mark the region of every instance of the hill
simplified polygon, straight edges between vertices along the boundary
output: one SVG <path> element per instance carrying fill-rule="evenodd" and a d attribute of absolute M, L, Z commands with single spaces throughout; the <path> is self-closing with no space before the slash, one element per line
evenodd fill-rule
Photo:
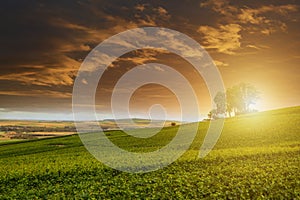
<path fill-rule="evenodd" d="M 29 139 L 37 139 L 53 137 L 61 136 L 66 135 L 71 135 L 76 133 L 76 128 L 74 122 L 68 121 L 51 121 L 39 120 L 0 120 L 0 143 L 4 143 L 11 142 L 18 140 Z M 135 118 L 133 119 L 120 119 L 116 120 L 110 119 L 100 120 L 97 125 L 93 122 L 89 121 L 81 121 L 76 123 L 84 124 L 87 129 L 94 130 L 95 126 L 101 126 L 104 131 L 117 130 L 130 130 L 140 128 L 155 128 L 172 126 L 174 123 L 178 125 L 182 122 L 174 121 L 153 120 L 145 119 Z"/>
<path fill-rule="evenodd" d="M 300 199 L 300 180 L 299 176 L 300 156 L 300 106 L 277 110 L 250 114 L 227 119 L 221 136 L 213 150 L 205 159 L 198 159 L 197 155 L 210 122 L 200 122 L 198 133 L 189 150 L 178 160 L 172 164 L 160 170 L 144 174 L 131 174 L 122 172 L 106 167 L 95 159 L 85 148 L 77 135 L 0 144 L 0 199 L 21 199 L 46 198 L 50 199 L 65 198 L 74 198 L 87 199 L 92 198 L 109 199 L 113 198 L 122 199 L 142 198 L 159 199 L 168 199 L 172 198 L 181 199 L 254 199 L 258 198 L 287 199 Z M 106 132 L 108 138 L 121 147 L 130 151 L 143 152 L 153 151 L 162 147 L 170 141 L 176 133 L 178 126 L 174 127 L 167 127 L 153 137 L 145 139 L 138 139 L 127 135 L 120 131 L 112 131 Z M 188 130 L 190 124 L 182 125 Z M 150 129 L 142 129 L 136 131 L 150 131 Z"/>

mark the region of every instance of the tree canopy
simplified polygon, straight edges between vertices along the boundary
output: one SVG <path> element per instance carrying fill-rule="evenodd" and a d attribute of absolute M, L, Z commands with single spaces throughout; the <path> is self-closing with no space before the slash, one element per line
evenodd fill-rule
<path fill-rule="evenodd" d="M 239 84 L 234 86 L 226 90 L 226 93 L 222 92 L 218 92 L 214 98 L 214 101 L 216 105 L 216 109 L 210 112 L 209 114 L 209 118 L 217 118 L 218 115 L 227 113 L 230 117 L 232 113 L 233 114 L 236 115 L 251 112 L 250 105 L 255 103 L 258 99 L 259 97 L 259 93 L 257 89 L 252 85 L 247 83 L 241 83 Z"/>

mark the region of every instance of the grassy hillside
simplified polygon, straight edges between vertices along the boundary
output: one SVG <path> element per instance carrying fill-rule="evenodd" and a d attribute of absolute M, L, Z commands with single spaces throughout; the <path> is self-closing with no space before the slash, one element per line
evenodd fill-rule
<path fill-rule="evenodd" d="M 109 198 L 126 199 L 133 198 L 168 199 L 172 198 L 181 199 L 197 199 L 201 198 L 214 199 L 251 199 L 255 198 L 300 199 L 300 107 L 289 108 L 246 115 L 227 119 L 221 136 L 217 144 L 211 153 L 203 159 L 196 159 L 207 129 L 210 122 L 199 122 L 199 130 L 196 138 L 190 148 L 179 160 L 165 168 L 157 171 L 144 174 L 130 174 L 111 169 L 103 165 L 90 155 L 83 146 L 78 136 L 74 135 L 65 137 L 0 144 L 0 199 L 13 198 L 27 199 L 38 198 L 79 198 L 83 199 L 96 198 Z M 152 151 L 165 145 L 172 139 L 178 127 L 167 127 L 155 136 L 147 139 L 138 139 L 130 137 L 119 131 L 113 131 L 107 132 L 107 136 L 116 144 L 127 150 L 141 152 Z M 148 131 L 146 129 L 136 131 Z M 189 125 L 185 125 L 187 129 Z"/>

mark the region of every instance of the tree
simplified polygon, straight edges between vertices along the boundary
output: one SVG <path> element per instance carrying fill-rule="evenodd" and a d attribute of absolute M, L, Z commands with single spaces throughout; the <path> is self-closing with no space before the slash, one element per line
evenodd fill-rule
<path fill-rule="evenodd" d="M 216 119 L 217 117 L 217 111 L 218 110 L 215 109 L 211 110 L 208 114 L 209 119 Z"/>
<path fill-rule="evenodd" d="M 245 83 L 241 83 L 237 85 L 236 85 L 231 88 L 227 89 L 226 93 L 227 99 L 227 111 L 231 117 L 231 113 L 233 112 L 236 114 L 234 115 L 239 114 L 246 113 L 250 112 L 250 105 L 255 103 L 259 97 L 259 93 L 257 89 L 253 86 L 249 84 Z"/>
<path fill-rule="evenodd" d="M 239 114 L 243 107 L 242 93 L 241 95 L 240 89 L 238 85 L 236 85 L 232 87 L 227 89 L 226 95 L 227 97 L 227 112 L 231 114 L 233 111 L 234 115 Z"/>
<path fill-rule="evenodd" d="M 222 92 L 218 92 L 215 97 L 214 99 L 215 105 L 216 103 L 217 111 L 216 109 L 217 114 L 222 114 L 226 113 L 226 94 Z"/>
<path fill-rule="evenodd" d="M 253 86 L 247 83 L 241 83 L 239 84 L 234 86 L 226 90 L 226 93 L 220 92 L 218 92 L 214 98 L 214 101 L 216 105 L 216 109 L 212 111 L 208 114 L 209 118 L 217 118 L 219 114 L 224 114 L 228 113 L 228 114 L 230 118 L 233 112 L 235 116 L 236 115 L 250 112 L 250 105 L 255 103 L 259 97 L 259 93 L 257 89 Z"/>
<path fill-rule="evenodd" d="M 247 113 L 248 112 L 250 112 L 250 105 L 255 103 L 258 99 L 259 97 L 259 93 L 257 89 L 253 86 L 249 84 L 243 83 L 241 83 L 240 86 L 241 91 L 243 100 L 243 111 Z"/>
<path fill-rule="evenodd" d="M 208 114 L 208 119 L 212 119 L 213 115 L 212 111 L 211 110 Z"/>
<path fill-rule="evenodd" d="M 229 116 L 230 118 L 233 111 L 234 112 L 235 107 L 234 98 L 234 93 L 232 89 L 233 88 L 229 88 L 228 90 L 227 88 L 226 95 L 226 104 L 227 112 Z"/>

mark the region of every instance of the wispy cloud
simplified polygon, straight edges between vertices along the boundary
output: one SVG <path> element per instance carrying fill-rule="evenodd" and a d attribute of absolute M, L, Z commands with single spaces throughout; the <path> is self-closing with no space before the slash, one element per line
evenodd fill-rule
<path fill-rule="evenodd" d="M 260 50 L 261 48 L 255 45 L 248 45 L 245 47 L 250 48 Z"/>
<path fill-rule="evenodd" d="M 136 11 L 134 15 L 136 23 L 142 26 L 157 26 L 162 23 L 168 21 L 171 17 L 171 16 L 166 9 L 160 6 L 154 7 L 149 4 L 138 4 L 134 7 L 135 11 Z"/>
<path fill-rule="evenodd" d="M 57 99 L 58 98 L 71 98 L 72 94 L 68 92 L 62 92 L 50 90 L 32 90 L 28 91 L 28 90 L 26 91 L 0 91 L 0 95 L 18 96 L 31 97 L 48 97 Z"/>
<path fill-rule="evenodd" d="M 284 20 L 288 20 L 289 15 L 294 12 L 298 11 L 298 6 L 296 5 L 286 4 L 288 5 L 283 5 L 277 6 L 271 5 L 263 6 L 256 8 L 244 8 L 240 9 L 240 13 L 237 16 L 237 17 L 241 24 L 250 24 L 260 26 L 261 28 L 259 32 L 265 35 L 269 35 L 275 32 L 279 31 L 286 32 L 288 28 Z M 278 18 L 271 17 L 272 13 L 280 16 L 283 17 L 282 19 Z"/>
<path fill-rule="evenodd" d="M 224 23 L 233 23 L 243 25 L 248 25 L 248 26 L 243 26 L 244 29 L 253 28 L 249 27 L 249 24 L 257 27 L 251 31 L 258 29 L 258 33 L 261 33 L 267 35 L 277 31 L 287 31 L 287 25 L 283 22 L 286 20 L 291 20 L 292 14 L 298 11 L 299 7 L 300 6 L 292 4 L 278 5 L 267 5 L 257 6 L 256 8 L 245 6 L 246 5 L 240 6 L 231 4 L 230 1 L 214 0 L 209 0 L 199 5 L 202 7 L 210 7 L 214 11 L 224 17 L 221 18 Z M 281 18 L 271 16 L 275 14 L 285 18 Z"/>
<path fill-rule="evenodd" d="M 158 60 L 157 56 L 161 54 L 165 53 L 167 52 L 162 50 L 156 49 L 157 50 L 147 49 L 140 49 L 142 50 L 137 50 L 133 52 L 129 55 L 125 57 L 120 57 L 111 65 L 115 67 L 117 66 L 121 66 L 123 63 L 124 62 L 129 62 L 136 66 L 136 65 L 140 65 Z"/>
<path fill-rule="evenodd" d="M 140 5 L 136 5 L 134 13 L 134 18 L 128 19 L 116 14 L 108 14 L 100 9 L 95 9 L 94 1 L 91 6 L 80 2 L 82 9 L 86 9 L 85 15 L 88 13 L 95 17 L 101 18 L 105 23 L 99 24 L 78 20 L 74 17 L 63 17 L 69 13 L 63 14 L 58 17 L 46 14 L 53 11 L 48 11 L 42 14 L 38 13 L 42 17 L 33 19 L 38 22 L 31 24 L 42 24 L 43 27 L 33 27 L 38 28 L 38 32 L 45 30 L 52 30 L 48 33 L 41 33 L 35 36 L 31 36 L 34 40 L 33 44 L 39 41 L 38 45 L 32 47 L 26 54 L 35 58 L 28 62 L 29 58 L 22 58 L 27 55 L 19 54 L 14 54 L 17 59 L 11 60 L 6 64 L 7 68 L 15 67 L 20 69 L 24 68 L 23 73 L 21 70 L 17 72 L 7 70 L 7 73 L 0 75 L 0 80 L 7 80 L 16 81 L 24 85 L 28 85 L 49 86 L 54 85 L 71 86 L 83 59 L 91 49 L 104 40 L 115 34 L 123 31 L 141 26 L 155 26 L 163 21 L 167 20 L 171 17 L 167 10 L 160 6 Z M 143 64 L 146 58 L 135 58 L 130 61 L 139 64 Z M 31 70 L 27 67 L 25 71 L 24 65 L 30 66 Z M 40 11 L 33 10 L 31 14 L 33 14 Z M 150 55 L 149 60 L 153 60 L 153 56 Z M 40 36 L 48 35 L 46 39 Z M 41 66 L 37 71 L 36 66 Z M 85 20 L 90 18 L 89 15 Z M 44 49 L 46 45 L 48 48 Z"/>
<path fill-rule="evenodd" d="M 237 24 L 230 24 L 226 25 L 221 25 L 217 28 L 212 27 L 208 26 L 201 26 L 198 28 L 198 32 L 202 34 L 204 38 L 204 43 L 206 48 L 211 49 L 216 49 L 218 52 L 228 54 L 235 54 L 235 50 L 239 49 L 241 45 L 240 41 L 241 37 L 240 33 L 241 29 L 241 26 Z"/>
<path fill-rule="evenodd" d="M 201 5 L 199 6 L 204 7 L 211 7 L 213 10 L 214 11 L 224 16 L 232 16 L 232 14 L 238 12 L 238 8 L 230 4 L 230 1 L 218 0 L 208 0 L 199 4 Z"/>
<path fill-rule="evenodd" d="M 30 64 L 30 69 L 23 72 L 12 73 L 0 75 L 0 80 L 9 80 L 19 82 L 25 85 L 37 85 L 42 86 L 61 85 L 65 85 L 69 86 L 73 84 L 73 80 L 76 75 L 77 70 L 79 67 L 80 63 L 73 59 L 63 55 L 57 55 L 57 59 L 60 61 L 56 63 L 48 63 L 48 65 L 46 61 L 40 65 L 35 66 L 35 65 L 31 66 Z"/>
<path fill-rule="evenodd" d="M 219 67 L 225 67 L 229 66 L 228 63 L 223 62 L 218 60 L 214 60 L 215 65 L 217 65 Z"/>
<path fill-rule="evenodd" d="M 207 49 L 216 49 L 218 52 L 228 54 L 234 54 L 237 50 L 242 49 L 243 36 L 249 34 L 263 35 L 268 36 L 276 32 L 282 32 L 286 33 L 288 29 L 287 21 L 293 21 L 293 14 L 299 10 L 299 6 L 294 4 L 276 5 L 267 5 L 247 6 L 247 4 L 240 5 L 232 3 L 232 1 L 214 0 L 208 0 L 200 4 L 201 7 L 209 8 L 211 9 L 220 16 L 218 20 L 217 26 L 200 26 L 197 31 L 202 34 Z M 245 47 L 259 50 L 260 48 L 253 44 L 249 44 Z"/>
<path fill-rule="evenodd" d="M 264 14 L 269 13 L 275 13 L 283 16 L 287 16 L 290 13 L 295 12 L 299 9 L 297 5 L 286 4 L 288 5 L 282 5 L 278 6 L 270 5 L 263 6 L 256 8 L 244 8 L 240 9 L 240 14 L 238 14 L 238 19 L 239 19 L 241 23 L 261 24 L 269 24 L 275 21 L 266 15 Z"/>

